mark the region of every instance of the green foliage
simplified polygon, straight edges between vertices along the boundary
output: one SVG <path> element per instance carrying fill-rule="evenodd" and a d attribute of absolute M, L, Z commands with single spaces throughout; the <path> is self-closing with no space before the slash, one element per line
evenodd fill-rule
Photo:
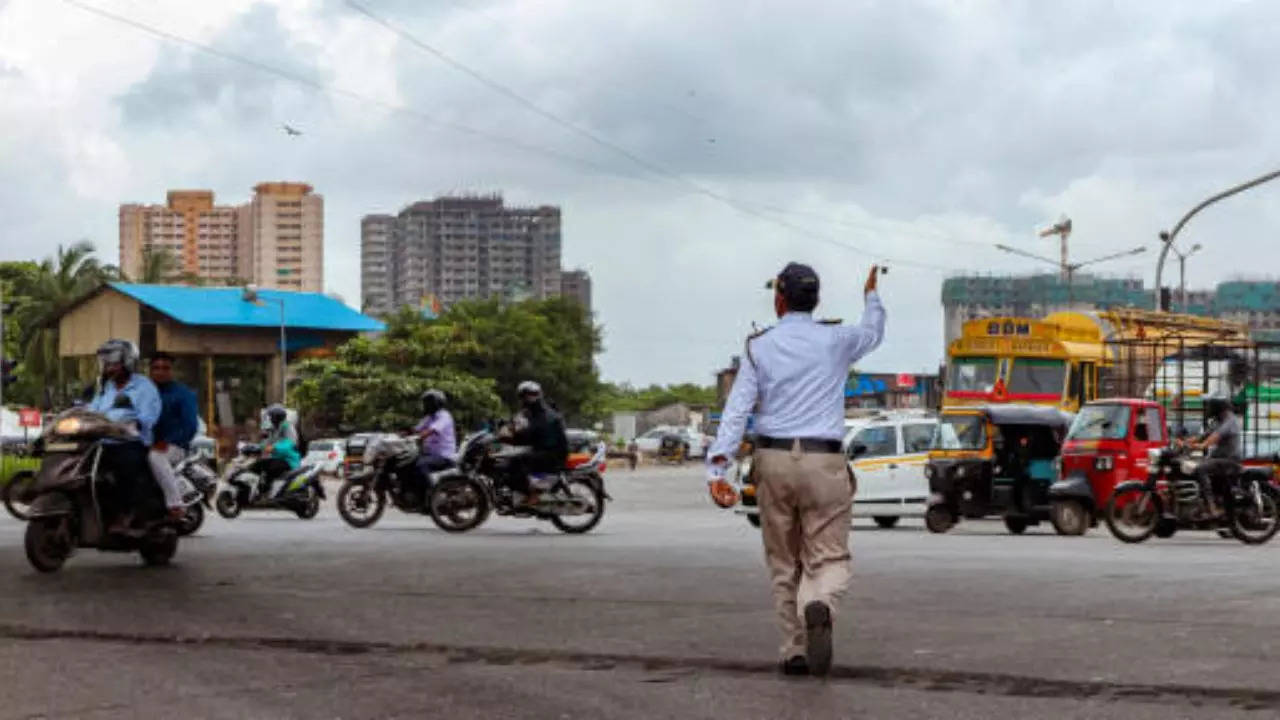
<path fill-rule="evenodd" d="M 433 386 L 446 392 L 459 427 L 469 427 L 484 419 L 507 415 L 516 407 L 516 387 L 522 380 L 536 380 L 571 422 L 590 419 L 600 385 L 593 358 L 600 348 L 600 333 L 580 304 L 569 300 L 554 299 L 506 304 L 494 300 L 459 303 L 436 319 L 427 319 L 414 309 L 404 309 L 387 317 L 388 331 L 379 339 L 356 338 L 339 349 L 336 360 L 311 361 L 299 367 L 300 382 L 293 394 L 308 420 L 318 428 L 397 429 L 414 424 L 420 412 L 418 398 L 422 391 Z"/>
<path fill-rule="evenodd" d="M 701 386 L 689 383 L 665 386 L 653 385 L 646 388 L 634 388 L 629 385 L 604 384 L 594 402 L 594 415 L 599 418 L 619 412 L 643 412 L 682 402 L 690 407 L 713 407 L 718 400 L 716 389 L 711 386 Z"/>
<path fill-rule="evenodd" d="M 0 278 L 13 284 L 6 288 L 6 299 L 12 291 L 13 313 L 17 328 L 17 348 L 21 348 L 19 375 L 21 380 L 9 396 L 16 401 L 34 404 L 42 402 L 46 392 L 58 403 L 67 399 L 69 379 L 57 353 L 57 329 L 54 318 L 75 301 L 102 283 L 119 277 L 118 270 L 113 266 L 101 263 L 95 256 L 93 244 L 83 240 L 68 247 L 59 246 L 55 254 L 37 263 L 8 263 Z M 8 350 L 10 339 L 6 337 L 5 343 Z"/>

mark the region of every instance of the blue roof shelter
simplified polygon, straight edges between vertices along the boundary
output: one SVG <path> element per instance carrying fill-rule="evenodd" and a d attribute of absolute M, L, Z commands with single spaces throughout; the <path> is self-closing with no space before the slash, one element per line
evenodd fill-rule
<path fill-rule="evenodd" d="M 63 311 L 59 318 L 59 355 L 64 358 L 93 358 L 99 345 L 114 337 L 136 342 L 144 359 L 159 351 L 169 353 L 183 362 L 180 378 L 199 390 L 211 416 L 213 412 L 215 363 L 230 367 L 246 370 L 245 362 L 264 364 L 266 383 L 264 402 L 279 400 L 282 395 L 279 380 L 282 307 L 288 361 L 329 355 L 343 343 L 363 333 L 381 332 L 386 325 L 345 305 L 341 300 L 322 294 L 263 289 L 257 291 L 258 303 L 245 300 L 242 288 L 106 283 L 83 297 Z M 197 373 L 195 361 L 204 361 L 206 371 Z"/>

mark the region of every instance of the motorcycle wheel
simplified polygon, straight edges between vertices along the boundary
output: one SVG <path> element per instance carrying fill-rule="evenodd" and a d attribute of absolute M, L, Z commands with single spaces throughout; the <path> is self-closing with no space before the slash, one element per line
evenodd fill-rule
<path fill-rule="evenodd" d="M 943 505 L 933 505 L 928 507 L 925 516 L 925 524 L 930 533 L 939 534 L 945 533 L 951 529 L 955 523 L 955 519 L 951 512 Z"/>
<path fill-rule="evenodd" d="M 1257 502 L 1247 494 L 1245 498 L 1236 501 L 1236 505 L 1230 519 L 1230 531 L 1235 538 L 1244 544 L 1255 545 L 1264 544 L 1273 538 L 1280 529 L 1280 506 L 1277 502 L 1276 491 L 1264 485 L 1259 487 Z"/>
<path fill-rule="evenodd" d="M 190 536 L 199 530 L 203 523 L 205 518 L 204 506 L 199 503 L 195 503 L 186 507 L 184 514 L 178 524 L 177 529 L 178 535 L 182 537 Z"/>
<path fill-rule="evenodd" d="M 758 529 L 761 528 L 761 520 L 759 514 L 755 514 L 751 515 L 747 515 L 747 520 L 751 526 Z"/>
<path fill-rule="evenodd" d="M 25 470 L 14 474 L 6 484 L 0 490 L 5 508 L 15 519 L 25 521 L 29 519 L 29 505 L 22 502 L 19 498 L 28 485 L 35 482 L 35 473 L 29 470 Z"/>
<path fill-rule="evenodd" d="M 385 509 L 386 503 L 386 494 L 376 492 L 366 484 L 352 484 L 348 482 L 343 484 L 339 491 L 337 498 L 337 506 L 339 514 L 348 525 L 354 528 L 366 528 L 371 526 L 379 520 Z"/>
<path fill-rule="evenodd" d="M 314 487 L 309 486 L 307 490 L 307 498 L 302 506 L 295 511 L 299 519 L 308 520 L 312 519 L 318 515 L 321 505 L 321 501 L 319 495 Z"/>
<path fill-rule="evenodd" d="M 1078 500 L 1056 500 L 1051 504 L 1050 513 L 1050 520 L 1057 534 L 1064 536 L 1083 536 L 1087 531 L 1090 525 L 1090 516 L 1083 503 Z"/>
<path fill-rule="evenodd" d="M 1130 488 L 1113 494 L 1107 505 L 1105 519 L 1108 528 L 1115 537 L 1125 543 L 1140 543 L 1149 539 L 1159 526 L 1162 515 L 1162 503 L 1160 497 L 1153 492 L 1144 488 Z"/>
<path fill-rule="evenodd" d="M 484 487 L 477 481 L 469 477 L 462 476 L 448 478 L 440 481 L 432 491 L 429 503 L 432 518 L 436 525 L 447 532 L 454 533 L 466 532 L 480 525 L 488 516 L 490 509 L 489 497 Z"/>
<path fill-rule="evenodd" d="M 605 500 L 602 492 L 597 488 L 595 484 L 583 478 L 571 479 L 567 484 L 571 496 L 576 500 L 590 503 L 590 510 L 587 514 L 569 516 L 553 515 L 550 520 L 556 528 L 567 534 L 583 534 L 593 529 L 603 518 L 605 507 Z M 572 522 L 580 518 L 581 522 Z"/>
<path fill-rule="evenodd" d="M 146 539 L 139 549 L 139 553 L 145 565 L 150 566 L 163 566 L 169 564 L 176 552 L 178 544 L 178 536 L 174 534 L 166 534 L 158 537 Z"/>
<path fill-rule="evenodd" d="M 51 573 L 60 570 L 73 549 L 66 517 L 50 517 L 48 518 L 37 518 L 28 522 L 24 537 L 24 549 L 30 563 L 38 572 Z"/>
<path fill-rule="evenodd" d="M 240 514 L 242 509 L 236 496 L 231 490 L 225 490 L 217 494 L 215 501 L 215 508 L 219 515 L 227 519 L 234 519 Z"/>

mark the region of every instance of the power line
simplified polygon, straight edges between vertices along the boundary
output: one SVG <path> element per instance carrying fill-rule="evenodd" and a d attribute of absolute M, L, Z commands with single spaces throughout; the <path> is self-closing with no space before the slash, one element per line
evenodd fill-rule
<path fill-rule="evenodd" d="M 607 174 L 638 180 L 653 181 L 649 179 L 619 173 L 616 169 L 593 161 L 509 137 L 441 119 L 413 108 L 366 95 L 340 87 L 326 84 L 309 77 L 241 55 L 214 47 L 76 0 L 62 0 L 66 4 L 168 41 L 181 44 L 227 61 L 240 64 L 310 88 L 323 94 L 334 95 L 378 106 L 389 111 L 411 116 L 437 126 L 531 153 L 545 156 L 561 161 L 592 168 Z"/>
<path fill-rule="evenodd" d="M 810 238 L 869 255 L 878 255 L 863 248 L 818 233 L 785 220 L 760 212 L 737 200 L 684 177 L 552 112 L 547 110 L 509 86 L 478 71 L 378 15 L 355 0 L 344 0 L 347 5 L 373 22 L 451 67 L 539 116 L 584 138 L 591 142 L 624 158 L 651 173 L 686 186 L 696 193 L 726 205 L 739 212 L 789 229 Z M 897 264 L 949 272 L 951 268 L 903 259 L 885 258 Z"/>

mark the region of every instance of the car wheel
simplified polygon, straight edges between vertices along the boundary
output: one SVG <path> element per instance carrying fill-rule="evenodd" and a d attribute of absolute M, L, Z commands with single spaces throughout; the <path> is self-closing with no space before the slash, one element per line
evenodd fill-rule
<path fill-rule="evenodd" d="M 1023 534 L 1029 525 L 1028 519 L 1020 516 L 1005 516 L 1004 521 L 1006 527 L 1011 534 L 1018 535 Z"/>
<path fill-rule="evenodd" d="M 898 523 L 900 518 L 897 516 L 874 516 L 874 520 L 877 525 L 878 526 L 883 529 L 893 529 Z"/>
<path fill-rule="evenodd" d="M 945 533 L 951 529 L 955 523 L 955 517 L 947 507 L 943 505 L 932 505 L 926 510 L 925 519 L 926 528 L 932 533 L 938 534 Z"/>

